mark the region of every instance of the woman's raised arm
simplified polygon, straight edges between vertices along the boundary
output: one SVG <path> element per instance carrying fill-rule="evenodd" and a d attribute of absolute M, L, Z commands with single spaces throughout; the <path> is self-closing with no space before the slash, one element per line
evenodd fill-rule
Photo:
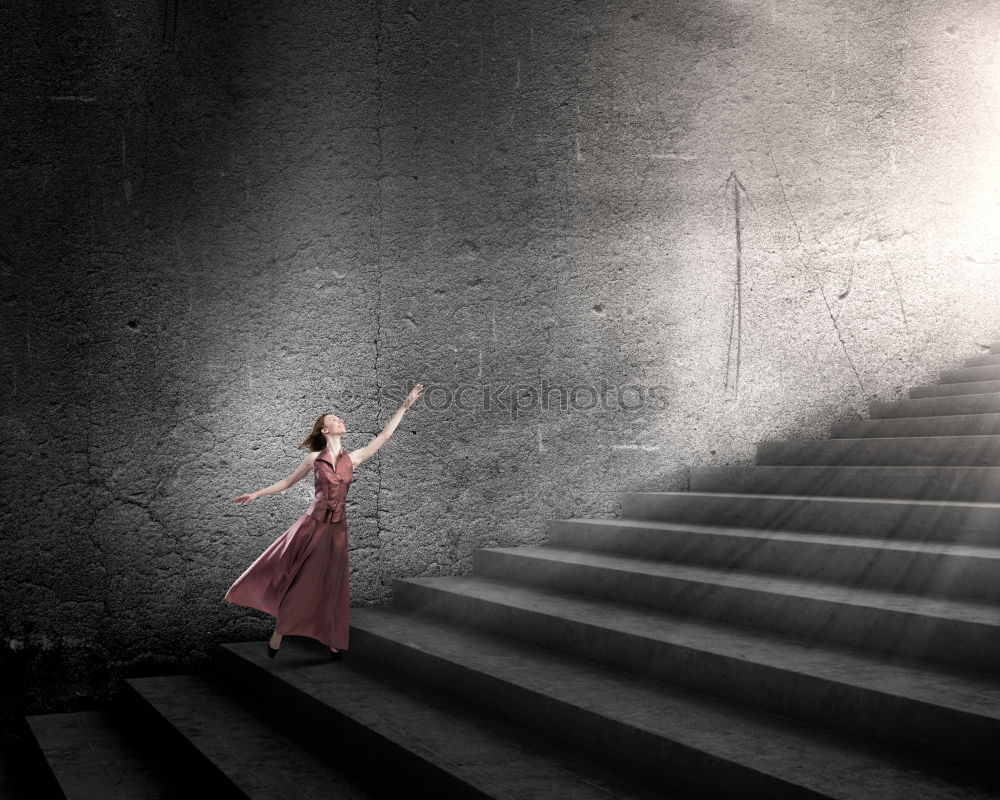
<path fill-rule="evenodd" d="M 379 434 L 367 445 L 354 451 L 349 454 L 355 467 L 359 465 L 371 457 L 389 440 L 401 421 L 406 411 L 422 393 L 422 384 L 416 384 L 401 405 L 396 411 Z"/>

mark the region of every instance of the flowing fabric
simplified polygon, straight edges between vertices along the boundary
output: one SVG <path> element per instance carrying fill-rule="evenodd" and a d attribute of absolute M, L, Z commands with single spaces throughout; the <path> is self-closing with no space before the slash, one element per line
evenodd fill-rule
<path fill-rule="evenodd" d="M 349 625 L 349 568 L 346 499 L 353 477 L 353 466 L 347 452 L 341 448 L 334 463 L 328 450 L 323 450 L 314 463 L 315 495 L 307 511 L 270 545 L 227 590 L 225 598 L 228 602 L 262 611 L 276 618 L 275 633 L 308 636 L 339 650 L 347 649 Z"/>

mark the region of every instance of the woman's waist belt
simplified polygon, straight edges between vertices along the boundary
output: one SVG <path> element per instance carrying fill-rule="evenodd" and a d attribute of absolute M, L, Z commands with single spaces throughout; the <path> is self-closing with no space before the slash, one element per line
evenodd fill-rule
<path fill-rule="evenodd" d="M 346 516 L 346 499 L 331 499 L 317 495 L 313 500 L 306 513 L 310 516 L 320 521 L 328 523 L 338 522 L 344 520 Z"/>

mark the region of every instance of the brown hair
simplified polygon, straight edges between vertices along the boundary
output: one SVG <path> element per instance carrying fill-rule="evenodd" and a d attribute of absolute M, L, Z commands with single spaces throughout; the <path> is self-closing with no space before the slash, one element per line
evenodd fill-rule
<path fill-rule="evenodd" d="M 330 412 L 326 412 L 321 414 L 314 424 L 310 433 L 297 447 L 297 450 L 307 446 L 310 451 L 322 451 L 326 446 L 326 441 L 324 436 L 321 431 L 324 426 L 324 419 Z"/>

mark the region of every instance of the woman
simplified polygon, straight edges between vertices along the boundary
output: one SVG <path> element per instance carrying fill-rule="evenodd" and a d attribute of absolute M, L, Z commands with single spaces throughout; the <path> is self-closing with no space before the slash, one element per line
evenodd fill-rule
<path fill-rule="evenodd" d="M 340 660 L 348 644 L 349 574 L 346 500 L 354 468 L 373 456 L 391 437 L 406 411 L 421 394 L 422 385 L 417 383 L 381 432 L 366 446 L 348 453 L 341 446 L 341 437 L 347 431 L 343 419 L 333 414 L 320 415 L 309 436 L 299 445 L 311 451 L 291 475 L 264 489 L 234 498 L 233 503 L 245 505 L 262 496 L 281 492 L 293 485 L 315 468 L 315 496 L 306 513 L 265 550 L 228 590 L 224 598 L 231 603 L 260 610 L 276 618 L 275 628 L 266 650 L 271 659 L 277 654 L 283 634 L 310 636 L 328 645 L 332 659 Z"/>

